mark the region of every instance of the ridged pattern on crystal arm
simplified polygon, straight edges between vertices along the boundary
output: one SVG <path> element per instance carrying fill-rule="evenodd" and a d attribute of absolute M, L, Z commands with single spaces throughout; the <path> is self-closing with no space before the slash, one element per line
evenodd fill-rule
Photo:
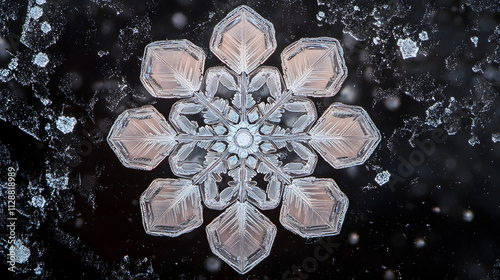
<path fill-rule="evenodd" d="M 187 40 L 175 40 L 171 41 L 160 41 L 149 44 L 146 48 L 143 59 L 141 71 L 141 80 L 143 84 L 152 96 L 159 98 L 179 98 L 192 96 L 194 92 L 199 90 L 204 67 L 205 55 L 202 49 Z"/>
<path fill-rule="evenodd" d="M 107 140 L 109 144 L 120 160 L 126 167 L 146 170 L 150 170 L 156 167 L 170 152 L 175 147 L 176 143 L 175 139 L 176 133 L 174 129 L 169 125 L 165 119 L 153 106 L 148 105 L 140 108 L 126 110 L 116 120 L 109 133 Z"/>
<path fill-rule="evenodd" d="M 283 204 L 281 209 L 280 220 L 283 226 L 292 232 L 306 238 L 319 237 L 338 234 L 343 223 L 344 217 L 348 207 L 348 199 L 340 190 L 333 179 L 319 179 L 312 177 L 307 178 L 297 179 L 293 180 L 292 184 L 286 187 L 283 197 Z"/>
<path fill-rule="evenodd" d="M 270 222 L 268 218 L 263 215 L 254 207 L 248 203 L 243 203 L 237 202 L 212 221 L 206 228 L 207 236 L 212 252 L 221 258 L 239 273 L 244 274 L 269 255 L 276 233 L 276 226 Z"/>
<path fill-rule="evenodd" d="M 303 38 L 284 49 L 281 55 L 284 76 L 287 89 L 298 95 L 305 95 L 313 97 L 327 97 L 334 96 L 340 89 L 342 84 L 347 76 L 347 68 L 344 61 L 342 48 L 337 39 L 325 37 L 319 38 Z"/>
<path fill-rule="evenodd" d="M 155 179 L 141 196 L 140 203 L 144 227 L 147 233 L 153 235 L 174 237 L 190 231 L 200 226 L 203 222 L 201 199 L 199 191 L 197 186 L 192 184 L 190 180 L 180 179 Z"/>
<path fill-rule="evenodd" d="M 275 30 L 272 24 L 247 6 L 240 6 L 228 14 L 221 22 L 216 25 L 211 39 L 210 46 L 211 51 L 222 61 L 238 74 L 244 72 L 249 73 L 262 63 L 273 53 L 276 48 Z"/>
<path fill-rule="evenodd" d="M 329 164 L 335 168 L 343 168 L 361 164 L 365 162 L 372 153 L 380 141 L 380 133 L 364 109 L 360 107 L 338 103 L 334 103 L 327 109 L 310 131 L 311 139 L 309 143 Z"/>

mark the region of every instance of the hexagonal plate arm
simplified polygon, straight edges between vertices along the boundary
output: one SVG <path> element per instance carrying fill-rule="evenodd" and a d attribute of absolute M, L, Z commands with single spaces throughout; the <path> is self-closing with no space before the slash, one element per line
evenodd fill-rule
<path fill-rule="evenodd" d="M 175 137 L 177 133 L 168 123 L 165 119 L 153 106 L 148 105 L 140 108 L 129 109 L 125 111 L 117 118 L 110 131 L 107 140 L 109 144 L 124 166 L 136 169 L 151 170 L 157 166 L 173 149 L 176 145 Z"/>
<path fill-rule="evenodd" d="M 192 184 L 190 180 L 182 179 L 155 179 L 141 196 L 140 203 L 144 227 L 146 232 L 151 235 L 175 237 L 190 231 L 200 226 L 203 222 L 201 199 L 198 186 Z"/>
<path fill-rule="evenodd" d="M 305 238 L 320 237 L 339 234 L 348 206 L 348 199 L 338 187 L 334 180 L 330 179 L 319 179 L 310 177 L 292 180 L 292 184 L 286 187 L 284 192 L 283 203 L 280 215 L 280 221 L 284 227 L 292 232 Z"/>
<path fill-rule="evenodd" d="M 211 51 L 223 62 L 238 74 L 245 72 L 248 74 L 261 64 L 273 53 L 277 46 L 273 24 L 261 16 L 252 9 L 244 5 L 235 9 L 231 12 L 219 23 L 215 26 L 213 34 L 211 38 L 210 47 Z"/>
<path fill-rule="evenodd" d="M 206 228 L 207 235 L 210 246 L 213 253 L 221 258 L 240 274 L 244 274 L 269 255 L 276 233 L 276 227 L 272 222 L 249 203 L 236 202 L 223 213 L 212 221 Z"/>
<path fill-rule="evenodd" d="M 151 95 L 157 98 L 182 98 L 192 96 L 194 92 L 198 91 L 200 87 L 204 68 L 205 54 L 202 49 L 187 40 L 174 40 L 170 41 L 162 41 L 154 42 L 146 46 L 143 58 L 140 77 L 143 84 Z"/>
<path fill-rule="evenodd" d="M 293 43 L 284 49 L 281 55 L 284 77 L 287 89 L 298 95 L 306 95 L 312 97 L 330 97 L 335 95 L 340 89 L 342 84 L 347 76 L 347 69 L 343 55 L 343 50 L 338 40 L 327 37 L 322 37 L 318 38 L 303 38 Z"/>
<path fill-rule="evenodd" d="M 309 132 L 311 136 L 310 145 L 333 167 L 337 169 L 344 168 L 364 163 L 369 157 L 377 146 L 381 138 L 380 133 L 364 109 L 357 106 L 346 105 L 341 103 L 333 103 L 325 112 Z"/>

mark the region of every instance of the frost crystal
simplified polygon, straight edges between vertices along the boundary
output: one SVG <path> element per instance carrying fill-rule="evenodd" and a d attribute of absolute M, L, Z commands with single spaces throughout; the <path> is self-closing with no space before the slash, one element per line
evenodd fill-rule
<path fill-rule="evenodd" d="M 400 49 L 403 59 L 413 58 L 416 57 L 419 50 L 419 47 L 417 47 L 416 42 L 412 41 L 409 37 L 405 39 L 398 39 L 397 44 L 400 48 Z"/>
<path fill-rule="evenodd" d="M 152 106 L 126 110 L 116 120 L 108 136 L 108 142 L 122 163 L 129 168 L 151 170 L 167 157 L 173 173 L 184 179 L 156 179 L 142 195 L 140 201 L 144 227 L 148 234 L 173 237 L 193 230 L 203 223 L 201 200 L 210 209 L 226 210 L 205 228 L 212 252 L 240 273 L 245 273 L 269 255 L 277 228 L 260 210 L 275 209 L 283 198 L 280 220 L 284 227 L 301 236 L 309 238 L 339 234 L 348 205 L 348 200 L 333 180 L 309 177 L 314 171 L 319 155 L 335 168 L 344 168 L 364 163 L 379 143 L 380 133 L 362 107 L 333 103 L 318 120 L 315 104 L 308 97 L 330 97 L 336 95 L 347 75 L 342 47 L 336 39 L 325 37 L 301 39 L 285 48 L 281 54 L 283 77 L 278 68 L 261 66 L 277 47 L 273 25 L 247 6 L 240 6 L 231 12 L 215 27 L 210 43 L 210 49 L 226 66 L 211 67 L 204 72 L 205 52 L 188 40 L 159 41 L 149 44 L 145 49 L 140 79 L 149 93 L 158 98 L 183 98 L 172 106 L 168 120 Z"/>
<path fill-rule="evenodd" d="M 34 19 L 35 20 L 39 19 L 43 14 L 43 10 L 42 8 L 38 6 L 35 6 L 29 10 L 29 17 Z"/>
<path fill-rule="evenodd" d="M 428 37 L 428 33 L 425 31 L 421 31 L 423 32 L 419 33 L 419 38 L 421 41 L 425 41 L 429 39 Z"/>
<path fill-rule="evenodd" d="M 478 41 L 478 37 L 476 36 L 472 36 L 474 37 L 470 37 L 471 42 L 473 43 L 475 47 L 477 47 Z"/>
<path fill-rule="evenodd" d="M 498 133 L 493 133 L 491 138 L 494 143 L 500 142 L 500 132 Z"/>
<path fill-rule="evenodd" d="M 47 33 L 51 31 L 52 29 L 51 25 L 47 22 L 46 21 L 41 24 L 41 28 L 42 32 L 46 34 Z"/>
<path fill-rule="evenodd" d="M 48 56 L 44 53 L 40 52 L 34 57 L 33 62 L 35 64 L 41 67 L 45 67 L 48 64 L 49 60 Z"/>
<path fill-rule="evenodd" d="M 76 125 L 77 121 L 74 117 L 60 116 L 59 117 L 56 122 L 56 125 L 58 129 L 59 130 L 65 134 L 67 134 L 72 132 L 75 125 Z"/>
<path fill-rule="evenodd" d="M 377 174 L 375 178 L 376 183 L 380 185 L 381 186 L 385 184 L 389 181 L 391 175 L 390 172 L 387 170 Z"/>

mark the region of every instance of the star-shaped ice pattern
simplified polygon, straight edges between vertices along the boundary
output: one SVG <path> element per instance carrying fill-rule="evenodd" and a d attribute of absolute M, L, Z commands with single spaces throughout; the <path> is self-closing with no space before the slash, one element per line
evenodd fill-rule
<path fill-rule="evenodd" d="M 127 110 L 118 117 L 108 136 L 108 142 L 123 164 L 130 168 L 151 170 L 168 156 L 170 166 L 174 174 L 183 179 L 156 179 L 142 195 L 140 201 L 144 227 L 148 234 L 174 237 L 199 227 L 203 223 L 201 200 L 208 208 L 226 210 L 206 227 L 207 237 L 213 252 L 241 274 L 245 273 L 269 255 L 276 233 L 276 226 L 258 210 L 276 209 L 283 197 L 280 221 L 285 228 L 306 238 L 339 234 L 348 205 L 348 200 L 333 180 L 307 177 L 314 172 L 319 153 L 333 168 L 343 168 L 364 163 L 380 141 L 380 133 L 362 107 L 333 103 L 318 120 L 315 105 L 308 97 L 330 97 L 338 92 L 347 75 L 342 47 L 336 39 L 326 37 L 301 39 L 284 49 L 281 55 L 284 80 L 278 68 L 260 66 L 277 49 L 273 24 L 246 6 L 240 6 L 231 12 L 215 27 L 209 48 L 227 66 L 211 67 L 203 75 L 205 56 L 203 50 L 187 40 L 156 41 L 146 46 L 141 72 L 141 81 L 149 92 L 156 98 L 183 98 L 172 105 L 168 122 L 152 105 Z"/>

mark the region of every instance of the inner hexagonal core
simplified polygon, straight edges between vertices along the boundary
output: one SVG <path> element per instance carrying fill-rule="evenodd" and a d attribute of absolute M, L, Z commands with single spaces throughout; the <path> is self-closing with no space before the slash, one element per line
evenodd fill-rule
<path fill-rule="evenodd" d="M 235 142 L 239 147 L 246 148 L 252 145 L 253 143 L 253 136 L 248 129 L 241 129 L 236 132 L 234 139 Z"/>

